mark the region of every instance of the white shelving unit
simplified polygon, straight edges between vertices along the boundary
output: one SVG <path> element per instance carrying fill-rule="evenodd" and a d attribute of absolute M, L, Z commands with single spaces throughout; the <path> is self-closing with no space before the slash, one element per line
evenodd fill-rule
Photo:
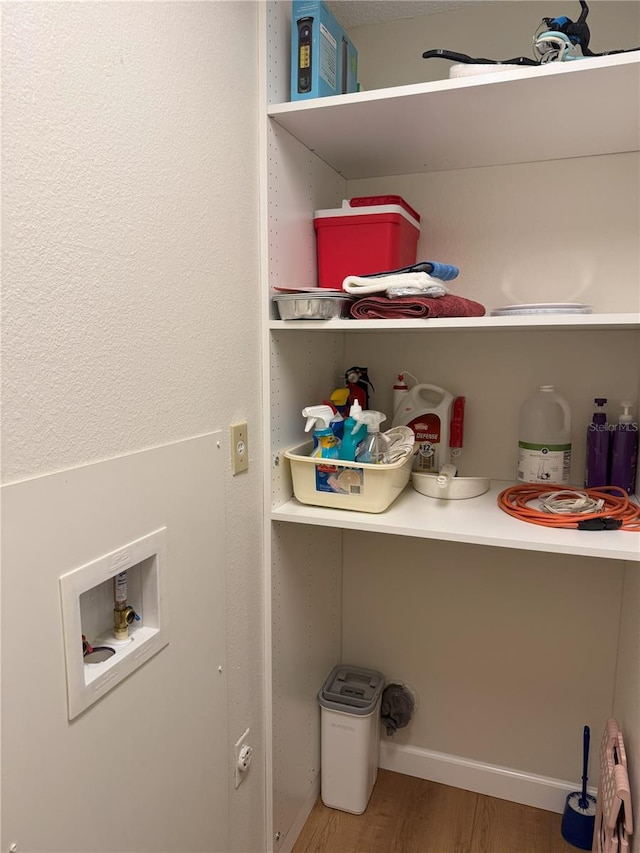
<path fill-rule="evenodd" d="M 492 482 L 490 490 L 478 498 L 460 501 L 427 500 L 409 486 L 386 512 L 374 514 L 303 505 L 294 499 L 272 511 L 272 520 L 344 529 L 507 548 L 640 562 L 640 544 L 638 535 L 632 532 L 606 531 L 591 532 L 548 529 L 512 518 L 497 507 L 497 498 L 500 492 L 508 486 L 509 482 Z"/>
<path fill-rule="evenodd" d="M 312 284 L 315 273 L 314 210 L 336 206 L 349 195 L 390 192 L 387 178 L 535 164 L 630 153 L 640 151 L 640 53 L 624 54 L 562 65 L 412 85 L 304 102 L 288 103 L 289 3 L 268 3 L 264 25 L 268 74 L 264 90 L 263 183 L 263 329 L 267 415 L 264 441 L 269 448 L 266 493 L 272 524 L 265 543 L 271 568 L 266 581 L 269 697 L 273 738 L 268 758 L 271 802 L 268 829 L 276 852 L 289 850 L 318 791 L 318 727 L 316 693 L 329 669 L 345 655 L 345 626 L 341 624 L 342 597 L 349 592 L 343 577 L 343 556 L 370 541 L 367 559 L 374 559 L 380 535 L 393 537 L 400 563 L 418 548 L 451 548 L 452 571 L 464 548 L 522 554 L 515 562 L 528 568 L 559 558 L 566 560 L 567 572 L 577 572 L 580 558 L 593 570 L 594 558 L 621 583 L 622 574 L 640 561 L 640 536 L 633 533 L 550 530 L 515 520 L 499 510 L 495 497 L 508 483 L 491 469 L 492 488 L 485 496 L 468 501 L 434 502 L 408 488 L 385 513 L 371 514 L 306 506 L 295 501 L 283 451 L 303 440 L 300 408 L 325 397 L 349 363 L 370 364 L 390 387 L 397 369 L 413 369 L 411 361 L 387 365 L 394 359 L 425 359 L 453 377 L 468 350 L 471 394 L 476 404 L 469 431 L 496 403 L 496 393 L 472 394 L 488 377 L 508 383 L 501 400 L 522 395 L 536 375 L 526 354 L 540 350 L 553 370 L 553 353 L 558 351 L 558 373 L 580 400 L 591 395 L 622 364 L 622 385 L 640 399 L 640 284 L 632 280 L 613 311 L 574 316 L 552 315 L 416 320 L 283 321 L 276 319 L 269 292 L 275 285 Z M 562 115 L 567 103 L 586 104 L 597 122 L 558 121 L 552 132 L 538 120 L 541 113 Z M 513 410 L 506 414 L 486 454 L 496 459 L 513 438 Z M 522 795 L 521 801 L 548 807 L 553 798 Z M 563 790 L 556 769 L 541 774 L 554 778 L 548 789 Z M 530 777 L 533 788 L 543 786 L 536 772 Z M 571 366 L 574 351 L 581 369 Z M 515 364 L 527 365 L 523 373 L 516 372 Z"/>
<path fill-rule="evenodd" d="M 300 102 L 274 104 L 267 109 L 268 116 L 346 179 L 550 160 L 637 151 L 640 146 L 640 52 L 532 69 L 518 69 L 498 75 L 490 74 Z M 581 315 L 549 315 L 411 320 L 268 321 L 270 331 L 311 332 L 452 332 L 640 330 L 640 312 Z M 407 497 L 388 512 L 383 523 L 372 517 L 369 529 L 436 538 L 451 539 L 451 534 L 437 524 L 425 532 L 412 511 L 414 502 Z M 574 122 L 562 122 L 558 131 L 551 134 L 539 122 L 540 109 L 551 112 L 563 103 L 579 103 L 586 100 L 600 117 L 594 133 L 587 133 Z M 295 500 L 273 510 L 272 519 L 332 525 L 343 528 L 367 529 L 366 515 L 355 525 L 343 512 L 329 513 L 300 505 Z M 520 537 L 517 523 L 505 531 L 489 535 L 468 533 L 457 541 L 504 545 L 506 539 L 515 547 L 557 550 L 562 538 L 540 531 Z M 630 543 L 624 547 L 598 548 L 599 555 L 640 561 L 640 544 Z M 457 516 L 466 523 L 467 507 L 447 507 L 453 527 Z M 499 515 L 500 510 L 485 508 L 479 530 L 484 530 L 485 513 Z M 595 553 L 587 547 L 566 553 Z M 624 100 L 630 108 L 620 113 L 619 101 Z M 640 288 L 635 302 L 640 309 Z M 499 519 L 492 526 L 501 531 Z M 484 127 L 485 139 L 477 137 Z M 364 134 L 368 144 L 360 144 Z"/>
<path fill-rule="evenodd" d="M 442 318 L 403 320 L 357 320 L 294 321 L 271 320 L 268 327 L 273 330 L 304 331 L 343 331 L 353 333 L 372 331 L 421 331 L 428 333 L 443 331 L 505 331 L 600 330 L 640 330 L 640 313 L 622 313 L 616 314 L 570 315 L 531 315 L 524 318 L 520 316 L 453 318 Z"/>
<path fill-rule="evenodd" d="M 571 158 L 638 150 L 639 55 L 634 53 L 547 66 L 426 83 L 308 101 L 271 105 L 268 115 L 346 179 Z M 540 116 L 564 116 L 567 104 L 589 104 L 589 114 L 598 118 L 589 124 L 588 133 L 581 121 L 563 120 L 553 124 L 553 133 Z M 620 112 L 618 99 L 611 93 L 628 92 L 628 109 Z"/>

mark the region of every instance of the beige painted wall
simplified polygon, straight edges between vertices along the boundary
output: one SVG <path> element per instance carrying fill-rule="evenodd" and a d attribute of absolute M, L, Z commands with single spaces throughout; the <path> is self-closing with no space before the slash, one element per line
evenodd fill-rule
<path fill-rule="evenodd" d="M 635 752 L 640 738 L 636 566 L 509 552 L 350 533 L 344 537 L 343 659 L 377 668 L 416 687 L 422 704 L 411 726 L 393 738 L 399 743 L 571 779 L 580 763 L 580 725 L 590 722 L 597 743 L 607 714 L 615 714 Z M 456 290 L 491 307 L 518 301 L 586 301 L 600 310 L 638 311 L 638 210 L 639 164 L 637 152 L 607 157 L 351 181 L 348 195 L 399 193 L 424 214 L 418 257 L 455 262 L 462 268 Z M 588 423 L 590 388 L 546 359 L 545 350 L 563 335 L 537 338 L 537 354 L 525 362 L 517 380 L 498 351 L 520 343 L 507 337 L 494 341 L 441 337 L 416 344 L 405 333 L 375 344 L 349 343 L 346 362 L 368 364 L 376 387 L 375 408 L 391 406 L 390 388 L 397 370 L 413 370 L 422 382 L 430 381 L 469 395 L 464 454 L 465 473 L 512 478 L 515 412 L 528 384 L 549 368 L 565 383 L 577 423 Z M 519 2 L 477 3 L 474 8 L 385 25 L 360 26 L 350 32 L 359 50 L 360 77 L 366 89 L 446 78 L 451 62 L 421 59 L 423 50 L 440 47 L 492 58 L 531 54 L 531 36 L 541 16 L 578 15 L 578 3 Z M 640 3 L 599 1 L 589 4 L 592 49 L 634 48 L 640 44 Z M 591 338 L 591 345 L 622 348 L 615 375 L 590 375 L 594 383 L 606 384 L 614 401 L 625 387 L 637 398 L 638 354 L 636 335 L 604 334 Z M 595 118 L 567 104 L 567 115 L 556 119 L 584 122 L 585 134 Z M 589 667 L 577 663 L 572 647 L 579 636 L 589 650 Z M 575 477 L 578 482 L 585 443 L 577 436 Z M 597 779 L 597 756 L 591 751 L 591 780 Z M 551 275 L 537 263 L 541 254 L 550 261 Z M 569 206 L 554 204 L 560 198 L 572 198 Z M 487 659 L 501 664 L 484 669 Z M 495 419 L 507 406 L 507 417 Z M 638 790 L 637 771 L 631 783 Z"/>
<path fill-rule="evenodd" d="M 472 56 L 499 60 L 520 56 L 533 57 L 532 38 L 542 18 L 565 15 L 575 21 L 580 15 L 578 0 L 498 0 L 498 2 L 475 2 L 463 9 L 384 24 L 365 25 L 352 28 L 350 34 L 358 49 L 359 79 L 366 90 L 447 78 L 452 62 L 436 58 L 424 60 L 421 55 L 425 50 L 447 49 Z M 588 24 L 591 32 L 590 47 L 594 52 L 635 48 L 640 45 L 640 4 L 623 0 L 593 0 L 589 5 Z M 573 105 L 570 111 L 587 127 L 598 118 L 590 115 L 583 105 Z"/>
<path fill-rule="evenodd" d="M 218 543 L 227 591 L 227 653 L 229 737 L 232 742 L 250 725 L 256 755 L 248 781 L 235 793 L 229 772 L 229 832 L 233 852 L 263 849 L 264 800 L 261 597 L 261 469 L 257 185 L 257 3 L 215 2 L 124 3 L 3 3 L 3 376 L 2 479 L 7 500 L 22 481 L 221 429 L 225 463 L 223 482 L 225 540 Z M 228 424 L 240 419 L 250 422 L 250 472 L 232 479 L 228 459 Z M 28 570 L 39 583 L 39 569 L 13 560 L 3 566 L 4 579 Z M 118 782 L 107 761 L 92 768 L 108 786 Z M 55 818 L 44 801 L 33 818 L 54 828 Z M 88 831 L 81 849 L 103 853 L 101 839 Z M 140 820 L 134 807 L 123 820 L 123 844 L 128 821 Z M 2 732 L 10 738 L 14 721 L 9 713 Z M 82 762 L 75 762 L 65 772 L 83 774 Z M 45 705 L 55 700 L 45 689 L 39 699 Z M 186 489 L 180 498 L 188 503 L 198 498 Z M 11 660 L 11 644 L 3 643 L 4 654 Z M 170 760 L 158 772 L 172 774 Z M 144 726 L 133 714 L 130 725 Z M 52 839 L 62 850 L 65 839 Z"/>
<path fill-rule="evenodd" d="M 579 769 L 582 725 L 590 724 L 596 743 L 612 710 L 618 636 L 617 631 L 625 563 L 509 550 L 350 532 L 344 539 L 343 622 L 343 660 L 381 670 L 389 680 L 412 684 L 420 700 L 411 724 L 388 741 L 454 755 L 571 782 Z M 591 753 L 591 780 L 598 779 L 596 749 Z"/>

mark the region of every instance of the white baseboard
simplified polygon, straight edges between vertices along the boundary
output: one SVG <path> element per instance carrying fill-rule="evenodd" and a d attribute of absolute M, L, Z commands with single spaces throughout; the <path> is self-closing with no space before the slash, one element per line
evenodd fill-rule
<path fill-rule="evenodd" d="M 540 776 L 412 746 L 394 744 L 383 740 L 380 745 L 379 766 L 384 769 L 499 798 L 558 813 L 563 813 L 567 795 L 577 789 L 576 783 Z M 589 793 L 596 794 L 595 790 L 589 788 Z"/>
<path fill-rule="evenodd" d="M 567 795 L 577 789 L 576 783 L 537 775 L 408 745 L 399 745 L 384 740 L 380 742 L 379 763 L 380 768 L 482 794 L 561 814 L 564 810 Z M 274 844 L 275 853 L 290 853 L 320 793 L 320 776 L 318 774 L 294 821 L 284 837 Z M 588 792 L 595 797 L 597 790 L 589 787 Z"/>
<path fill-rule="evenodd" d="M 274 850 L 277 853 L 290 853 L 297 839 L 300 834 L 309 815 L 320 793 L 320 774 L 318 774 L 299 811 L 294 822 L 288 830 L 285 836 L 274 844 Z"/>

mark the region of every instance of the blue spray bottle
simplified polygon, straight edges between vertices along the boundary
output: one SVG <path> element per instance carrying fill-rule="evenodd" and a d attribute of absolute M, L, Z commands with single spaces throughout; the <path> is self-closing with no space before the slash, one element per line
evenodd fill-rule
<path fill-rule="evenodd" d="M 358 445 L 367 437 L 367 425 L 361 417 L 363 409 L 357 399 L 351 407 L 349 414 L 344 424 L 344 432 L 339 453 L 339 458 L 348 461 L 355 461 Z"/>
<path fill-rule="evenodd" d="M 309 456 L 334 459 L 338 458 L 340 443 L 330 425 L 334 414 L 332 409 L 329 405 L 309 406 L 302 410 L 302 415 L 307 418 L 305 431 L 310 431 L 313 427 L 314 448 Z"/>

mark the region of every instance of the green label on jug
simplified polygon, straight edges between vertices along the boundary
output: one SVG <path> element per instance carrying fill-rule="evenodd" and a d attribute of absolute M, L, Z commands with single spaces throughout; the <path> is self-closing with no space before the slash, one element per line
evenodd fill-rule
<path fill-rule="evenodd" d="M 526 442 L 519 442 L 519 454 L 517 476 L 518 482 L 545 483 L 565 485 L 569 485 L 571 457 L 571 444 L 537 444 Z"/>

